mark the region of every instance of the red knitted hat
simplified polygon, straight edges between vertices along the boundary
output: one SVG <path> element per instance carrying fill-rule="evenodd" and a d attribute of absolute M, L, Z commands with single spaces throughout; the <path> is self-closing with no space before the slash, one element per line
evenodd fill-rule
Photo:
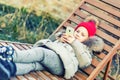
<path fill-rule="evenodd" d="M 76 30 L 80 27 L 85 27 L 87 29 L 89 36 L 94 36 L 96 32 L 96 29 L 95 22 L 91 21 L 87 22 L 83 22 L 79 23 L 75 29 Z"/>

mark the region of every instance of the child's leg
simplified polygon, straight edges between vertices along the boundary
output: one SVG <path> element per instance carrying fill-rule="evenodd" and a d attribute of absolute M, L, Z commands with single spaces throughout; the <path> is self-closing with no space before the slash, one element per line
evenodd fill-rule
<path fill-rule="evenodd" d="M 36 62 L 40 62 L 45 68 L 46 69 L 52 73 L 55 74 L 59 75 L 63 75 L 64 71 L 63 64 L 59 57 L 54 51 L 44 48 L 40 47 L 37 47 L 32 49 L 21 51 L 17 51 L 15 54 L 14 52 L 13 59 L 14 62 L 23 63 L 27 63 Z"/>
<path fill-rule="evenodd" d="M 26 74 L 32 71 L 36 71 L 40 70 L 38 71 L 45 70 L 43 66 L 38 62 L 33 62 L 35 63 L 15 63 L 16 65 L 17 70 L 16 75 L 21 75 Z"/>
<path fill-rule="evenodd" d="M 33 62 L 37 62 L 37 61 L 41 62 L 44 58 L 45 57 L 47 57 L 44 55 L 52 52 L 52 53 L 54 52 L 48 49 L 46 49 L 42 47 L 37 47 L 35 48 L 34 48 L 26 50 L 20 50 L 22 51 L 18 50 L 14 52 L 16 53 L 13 54 L 13 61 L 19 63 L 23 63 L 23 62 L 27 63 L 31 62 L 29 63 Z"/>

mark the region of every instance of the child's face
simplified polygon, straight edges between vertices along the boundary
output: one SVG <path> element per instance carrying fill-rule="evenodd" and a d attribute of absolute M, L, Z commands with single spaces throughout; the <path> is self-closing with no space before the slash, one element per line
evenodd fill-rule
<path fill-rule="evenodd" d="M 88 32 L 86 28 L 82 27 L 79 27 L 74 33 L 75 38 L 79 40 L 81 42 L 83 42 L 89 38 L 88 36 Z"/>

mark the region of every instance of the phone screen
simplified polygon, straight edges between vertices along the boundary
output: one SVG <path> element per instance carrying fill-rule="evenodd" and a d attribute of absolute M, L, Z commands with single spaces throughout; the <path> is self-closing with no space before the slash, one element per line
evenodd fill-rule
<path fill-rule="evenodd" d="M 71 27 L 67 27 L 66 30 L 66 34 L 69 35 L 73 35 L 74 31 L 75 30 Z"/>

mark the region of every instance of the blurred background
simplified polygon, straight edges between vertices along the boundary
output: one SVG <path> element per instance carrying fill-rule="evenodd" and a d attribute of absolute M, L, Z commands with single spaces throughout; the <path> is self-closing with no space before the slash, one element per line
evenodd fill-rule
<path fill-rule="evenodd" d="M 81 1 L 82 0 L 68 0 L 70 1 L 62 0 L 0 0 L 0 39 L 5 40 L 16 41 L 30 43 L 34 43 L 38 40 L 43 38 L 47 38 L 58 26 L 63 20 L 67 18 L 70 14 L 78 5 Z"/>

